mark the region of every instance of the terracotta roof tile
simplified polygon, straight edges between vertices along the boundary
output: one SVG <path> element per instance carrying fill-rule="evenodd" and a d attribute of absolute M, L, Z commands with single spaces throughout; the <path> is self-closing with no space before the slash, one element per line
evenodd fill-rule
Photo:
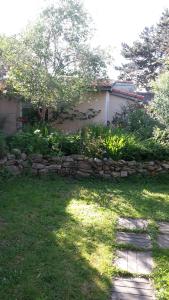
<path fill-rule="evenodd" d="M 139 95 L 135 93 L 131 93 L 123 90 L 113 89 L 112 88 L 111 93 L 114 93 L 128 96 L 139 99 L 140 100 L 144 100 L 144 96 Z"/>

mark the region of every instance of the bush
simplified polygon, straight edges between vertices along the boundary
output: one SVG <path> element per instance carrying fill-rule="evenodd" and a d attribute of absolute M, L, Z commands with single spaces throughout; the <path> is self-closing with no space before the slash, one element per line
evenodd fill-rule
<path fill-rule="evenodd" d="M 152 101 L 151 106 L 152 109 L 156 117 L 159 121 L 160 123 L 164 124 L 165 127 L 169 126 L 169 71 L 166 71 L 166 72 L 160 75 L 159 76 L 154 83 L 153 86 L 155 94 L 154 100 Z"/>
<path fill-rule="evenodd" d="M 37 130 L 32 133 L 30 132 L 19 132 L 13 136 L 8 139 L 8 142 L 10 150 L 11 150 L 14 148 L 18 148 L 23 152 L 28 153 L 26 154 L 34 153 L 49 154 L 50 150 L 50 144 L 48 138 L 48 137 L 43 136 L 39 130 Z"/>
<path fill-rule="evenodd" d="M 18 133 L 12 137 L 8 138 L 8 144 L 10 150 L 17 148 L 28 154 L 33 153 L 40 153 L 44 155 L 60 155 L 83 154 L 89 157 L 106 158 L 104 157 L 111 158 L 115 160 L 123 159 L 128 160 L 150 160 L 154 159 L 160 160 L 169 160 L 168 132 L 163 132 L 159 129 L 154 132 L 154 137 L 149 139 L 141 140 L 137 134 L 128 132 L 124 129 L 116 128 L 112 129 L 101 125 L 95 125 L 93 126 L 88 126 L 79 131 L 78 133 L 69 135 L 56 131 L 52 132 L 50 128 L 46 128 L 44 127 L 40 129 L 30 128 L 29 130 Z M 1 153 L 5 153 L 6 151 L 4 139 L 1 142 Z"/>
<path fill-rule="evenodd" d="M 119 127 L 123 128 L 127 131 L 136 134 L 140 139 L 144 140 L 149 138 L 152 137 L 154 128 L 158 123 L 151 115 L 147 108 L 145 107 L 141 107 L 137 105 L 129 105 L 127 108 L 126 106 L 122 108 L 122 113 L 117 113 L 114 118 L 112 122 L 112 123 L 115 127 Z"/>
<path fill-rule="evenodd" d="M 79 154 L 82 152 L 81 149 L 82 148 L 81 143 L 81 139 L 79 134 L 69 135 L 60 134 L 59 144 L 59 148 L 60 150 L 64 155 Z"/>
<path fill-rule="evenodd" d="M 162 129 L 157 127 L 154 129 L 153 136 L 155 141 L 159 142 L 164 145 L 169 145 L 169 128 Z"/>

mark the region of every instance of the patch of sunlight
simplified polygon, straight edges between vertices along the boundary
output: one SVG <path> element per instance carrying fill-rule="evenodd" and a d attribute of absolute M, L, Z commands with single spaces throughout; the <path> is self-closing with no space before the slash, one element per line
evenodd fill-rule
<path fill-rule="evenodd" d="M 115 230 L 116 214 L 110 210 L 108 211 L 96 204 L 91 203 L 89 204 L 81 200 L 77 200 L 73 199 L 69 204 L 66 210 L 70 217 L 63 225 L 58 231 L 53 231 L 56 241 L 63 249 L 66 248 L 74 249 L 74 253 L 86 260 L 91 267 L 98 270 L 99 274 L 104 274 L 108 273 L 112 271 L 112 263 L 113 241 L 115 238 Z"/>
<path fill-rule="evenodd" d="M 84 226 L 88 226 L 92 225 L 93 226 L 97 226 L 101 228 L 103 227 L 107 228 L 110 227 L 110 228 L 115 224 L 116 218 L 116 214 L 110 210 L 100 207 L 100 205 L 95 203 L 87 203 L 81 200 L 77 200 L 73 199 L 68 205 L 66 210 L 72 217 L 74 219 L 80 223 Z"/>
<path fill-rule="evenodd" d="M 133 203 L 123 197 L 115 197 L 112 202 L 112 208 L 111 208 L 117 215 L 124 216 L 139 217 L 140 215 L 137 209 L 133 204 Z"/>
<path fill-rule="evenodd" d="M 169 194 L 165 193 L 151 192 L 145 189 L 144 189 L 142 193 L 144 196 L 149 198 L 152 197 L 150 198 L 155 198 L 156 200 L 161 199 L 163 199 L 165 201 L 169 201 Z"/>
<path fill-rule="evenodd" d="M 104 274 L 108 273 L 112 266 L 112 252 L 110 248 L 111 247 L 106 246 L 102 243 L 100 243 L 99 245 L 98 243 L 96 250 L 95 248 L 95 252 L 91 254 L 90 259 L 90 263 L 95 269 L 99 270 L 99 271 L 101 275 Z M 103 257 L 104 254 L 104 259 Z"/>

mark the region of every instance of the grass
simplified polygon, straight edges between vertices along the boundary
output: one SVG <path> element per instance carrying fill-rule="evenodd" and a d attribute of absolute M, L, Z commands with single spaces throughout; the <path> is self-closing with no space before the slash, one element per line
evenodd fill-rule
<path fill-rule="evenodd" d="M 122 216 L 138 217 L 150 219 L 152 238 L 156 235 L 156 220 L 169 220 L 169 193 L 168 176 L 153 178 L 132 178 L 113 182 L 97 180 L 83 180 L 79 181 L 71 179 L 55 178 L 32 178 L 26 177 L 12 179 L 0 184 L 0 247 L 1 251 L 0 260 L 0 298 L 4 300 L 54 300 L 110 300 L 112 277 L 120 274 L 113 265 L 112 261 L 115 256 L 116 245 L 115 240 L 117 217 Z M 163 300 L 169 299 L 169 251 L 154 247 L 153 251 L 156 267 L 152 275 L 158 292 L 158 299 Z"/>

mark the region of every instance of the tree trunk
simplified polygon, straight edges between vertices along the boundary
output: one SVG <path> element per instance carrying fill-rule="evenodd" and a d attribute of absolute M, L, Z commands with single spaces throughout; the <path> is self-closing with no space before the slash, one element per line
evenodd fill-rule
<path fill-rule="evenodd" d="M 38 114 L 40 122 L 45 122 L 46 120 L 46 118 L 48 110 L 47 108 L 43 106 L 43 107 L 38 108 Z"/>

